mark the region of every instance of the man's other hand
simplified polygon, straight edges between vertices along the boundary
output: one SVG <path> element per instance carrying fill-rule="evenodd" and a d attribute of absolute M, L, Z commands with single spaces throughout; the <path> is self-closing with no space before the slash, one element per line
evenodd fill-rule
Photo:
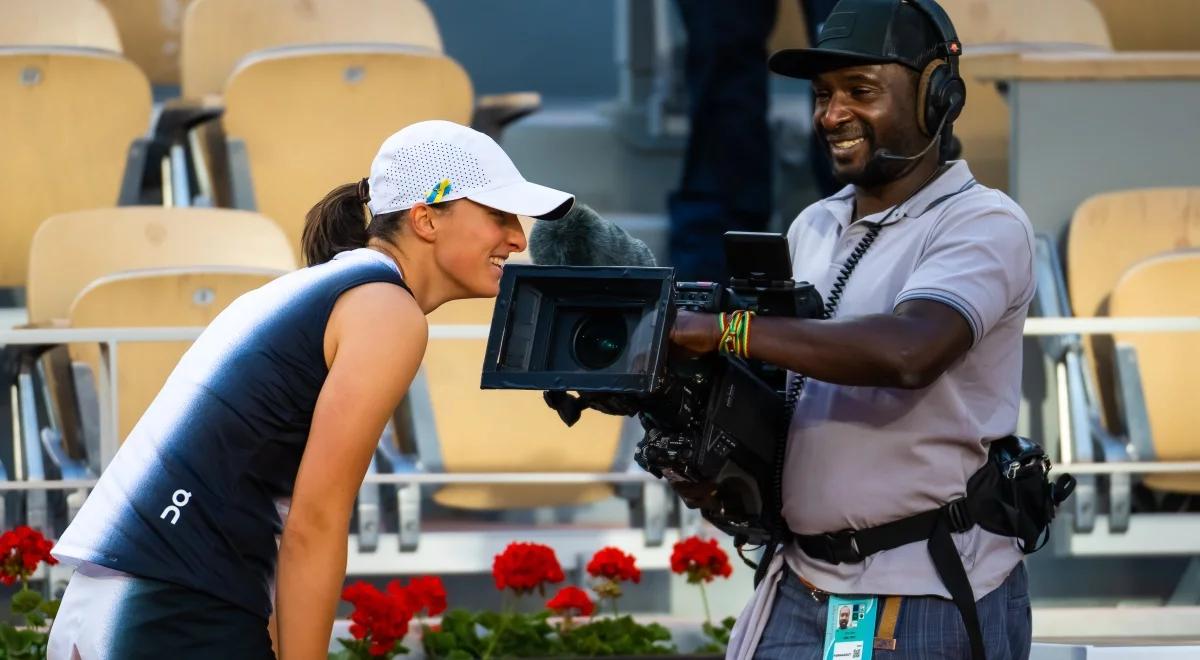
<path fill-rule="evenodd" d="M 679 496 L 687 507 L 692 509 L 703 508 L 713 499 L 717 492 L 717 484 L 712 482 L 669 481 L 672 488 Z"/>
<path fill-rule="evenodd" d="M 692 312 L 681 310 L 677 314 L 670 332 L 670 341 L 692 352 L 702 354 L 714 351 L 718 348 L 720 337 L 717 315 Z"/>

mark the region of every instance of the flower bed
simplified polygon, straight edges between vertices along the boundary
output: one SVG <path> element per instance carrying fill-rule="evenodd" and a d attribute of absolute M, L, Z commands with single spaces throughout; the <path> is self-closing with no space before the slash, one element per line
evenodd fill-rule
<path fill-rule="evenodd" d="M 29 589 L 29 579 L 41 564 L 53 565 L 58 563 L 49 553 L 53 545 L 38 531 L 26 526 L 19 526 L 0 535 L 0 584 L 11 586 L 19 582 L 22 588 L 11 596 L 10 609 L 16 619 L 25 622 L 20 626 L 15 626 L 9 621 L 0 622 L 0 658 L 15 660 L 40 660 L 45 658 L 50 624 L 59 609 L 59 600 L 44 600 L 41 594 Z"/>
<path fill-rule="evenodd" d="M 545 545 L 512 542 L 494 561 L 492 574 L 496 588 L 505 594 L 505 604 L 501 612 L 446 611 L 445 590 L 437 577 L 415 578 L 406 585 L 395 579 L 382 591 L 361 581 L 347 587 L 342 597 L 354 605 L 350 628 L 351 639 L 337 639 L 342 649 L 329 657 L 335 660 L 384 660 L 411 653 L 406 643 L 418 646 L 415 655 L 449 660 L 509 657 L 590 657 L 633 658 L 668 656 L 681 657 L 668 628 L 658 622 L 643 622 L 619 611 L 619 601 L 626 584 L 640 584 L 641 576 L 634 557 L 613 546 L 596 552 L 586 566 L 591 585 L 563 585 L 547 600 L 547 589 L 566 580 L 554 551 Z M 702 658 L 722 657 L 734 619 L 728 618 L 714 626 L 710 619 L 705 584 L 732 573 L 728 558 L 714 540 L 705 541 L 692 537 L 676 544 L 671 557 L 671 569 L 699 587 L 707 618 L 700 628 L 705 642 L 682 657 Z M 517 613 L 517 603 L 532 598 L 544 600 L 544 610 L 536 613 Z M 443 615 L 437 623 L 419 617 Z"/>
<path fill-rule="evenodd" d="M 447 594 L 438 577 L 415 577 L 405 582 L 394 579 L 382 590 L 362 581 L 346 586 L 341 597 L 354 606 L 346 636 L 336 640 L 342 648 L 330 655 L 331 660 L 387 660 L 403 655 L 450 660 L 511 657 L 578 657 L 639 658 L 653 657 L 721 658 L 734 620 L 729 617 L 715 626 L 710 619 L 705 584 L 731 575 L 732 567 L 715 540 L 703 541 L 694 536 L 674 545 L 670 569 L 699 587 L 706 617 L 700 628 L 702 642 L 680 653 L 671 630 L 662 623 L 620 614 L 619 601 L 629 584 L 639 584 L 642 576 L 634 557 L 615 547 L 601 548 L 585 566 L 592 583 L 585 585 L 562 585 L 566 578 L 554 551 L 546 545 L 513 542 L 494 560 L 492 573 L 496 588 L 504 594 L 505 604 L 500 612 L 447 610 Z M 42 563 L 57 564 L 49 554 L 52 544 L 37 531 L 23 525 L 0 535 L 0 584 L 22 586 L 11 598 L 12 619 L 23 623 L 0 622 L 0 658 L 19 660 L 45 659 L 50 622 L 57 613 L 59 601 L 46 599 L 28 587 L 30 578 Z M 532 599 L 543 603 L 543 609 L 535 613 L 518 612 L 517 604 Z"/>

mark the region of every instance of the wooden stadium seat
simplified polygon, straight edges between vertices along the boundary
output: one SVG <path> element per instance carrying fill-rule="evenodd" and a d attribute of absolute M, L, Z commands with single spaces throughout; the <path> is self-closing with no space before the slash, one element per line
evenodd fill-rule
<path fill-rule="evenodd" d="M 1116 51 L 1191 51 L 1200 50 L 1200 32 L 1196 29 L 1200 22 L 1200 4 L 1193 0 L 1090 0 L 1096 5 L 1108 26 Z"/>
<path fill-rule="evenodd" d="M 801 2 L 792 0 L 784 0 L 779 2 L 774 26 L 771 33 L 768 37 L 767 48 L 768 53 L 790 48 L 806 48 L 810 46 L 807 28 L 808 23 L 801 6 Z"/>
<path fill-rule="evenodd" d="M 1165 461 L 1200 461 L 1200 440 L 1196 434 L 1200 423 L 1200 412 L 1195 403 L 1195 396 L 1200 387 L 1200 342 L 1195 333 L 1144 333 L 1118 333 L 1113 339 L 1119 345 L 1129 345 L 1135 348 L 1148 416 L 1155 459 Z M 1111 291 L 1111 316 L 1151 317 L 1156 316 L 1200 316 L 1200 250 L 1180 250 L 1151 257 L 1141 261 L 1125 272 Z M 1200 474 L 1151 474 L 1144 477 L 1145 486 L 1163 491 L 1200 494 Z M 1200 202 L 1199 194 L 1193 201 Z"/>
<path fill-rule="evenodd" d="M 0 47 L 27 46 L 50 46 L 91 48 L 118 53 L 122 52 L 122 43 L 112 17 L 104 6 L 96 0 L 0 0 Z"/>
<path fill-rule="evenodd" d="M 108 10 L 116 24 L 124 49 L 125 56 L 137 64 L 145 73 L 153 85 L 180 85 L 180 45 L 183 16 L 191 0 L 155 0 L 151 3 L 144 0 L 101 0 Z"/>
<path fill-rule="evenodd" d="M 968 46 L 976 44 L 1013 44 L 1030 43 L 1035 44 L 1052 43 L 1112 47 L 1103 16 L 1089 0 L 1007 0 L 1000 2 L 989 0 L 939 0 L 939 4 L 947 11 L 964 46 L 964 54 L 969 52 Z"/>
<path fill-rule="evenodd" d="M 187 9 L 183 24 L 181 66 L 182 90 L 184 98 L 198 100 L 210 95 L 220 95 L 240 59 L 253 52 L 281 46 L 314 44 L 379 43 L 411 45 L 441 52 L 443 43 L 435 21 L 426 4 L 419 0 L 237 0 L 194 0 Z"/>
<path fill-rule="evenodd" d="M 3 148 L 0 167 L 0 287 L 25 286 L 31 237 L 41 221 L 57 213 L 116 205 L 129 146 L 133 140 L 147 132 L 151 111 L 150 85 L 135 65 L 115 54 L 64 49 L 0 49 L 0 144 Z"/>
<path fill-rule="evenodd" d="M 257 54 L 244 61 L 230 79 L 225 92 L 226 111 L 223 120 L 227 140 L 243 143 L 256 209 L 279 222 L 298 255 L 305 213 L 335 186 L 357 181 L 366 175 L 380 143 L 405 125 L 428 119 L 444 119 L 467 125 L 472 117 L 473 93 L 469 77 L 455 61 L 440 54 L 392 46 L 316 46 L 278 49 Z"/>
<path fill-rule="evenodd" d="M 431 398 L 443 471 L 454 472 L 608 472 L 616 462 L 622 418 L 587 410 L 576 425 L 568 429 L 535 391 L 479 390 L 486 341 L 437 339 L 429 343 L 422 366 Z M 490 485 L 456 484 L 439 489 L 432 497 L 442 505 L 470 509 L 497 509 L 526 507 L 580 505 L 611 496 L 614 491 L 610 484 L 568 485 Z M 428 316 L 430 324 L 489 324 L 495 302 L 492 298 L 452 301 Z"/>
<path fill-rule="evenodd" d="M 104 276 L 91 282 L 74 298 L 69 311 L 69 325 L 76 328 L 107 327 L 207 326 L 217 314 L 243 293 L 258 288 L 287 271 L 274 269 L 205 266 L 199 267 L 153 269 L 129 271 Z M 118 438 L 124 440 L 161 388 L 191 342 L 122 343 L 117 355 L 118 401 Z M 93 374 L 99 374 L 98 347 L 88 344 L 73 347 L 72 359 L 90 364 Z"/>
<path fill-rule="evenodd" d="M 953 127 L 962 144 L 964 156 L 977 179 L 984 185 L 1007 191 L 1009 175 L 1008 155 L 1010 124 L 1007 104 L 992 82 L 977 81 L 971 74 L 973 61 L 996 54 L 1052 50 L 1111 50 L 1111 43 L 1106 26 L 1099 12 L 1086 0 L 1005 0 L 1001 2 L 982 0 L 942 0 L 941 4 L 950 16 L 964 48 L 959 67 L 966 86 L 967 105 Z"/>
<path fill-rule="evenodd" d="M 116 272 L 135 269 L 194 266 L 230 266 L 288 270 L 295 269 L 295 258 L 281 231 L 274 222 L 256 213 L 223 209 L 139 207 L 121 207 L 66 213 L 47 219 L 36 232 L 29 253 L 29 285 L 27 291 L 29 318 L 32 323 L 44 323 L 67 317 L 72 301 L 90 282 Z"/>
<path fill-rule="evenodd" d="M 1068 229 L 1066 264 L 1067 286 L 1073 314 L 1080 317 L 1110 316 L 1112 292 L 1123 275 L 1137 263 L 1155 255 L 1175 250 L 1200 246 L 1200 187 L 1185 188 L 1154 188 L 1117 191 L 1094 196 L 1081 203 L 1074 213 Z M 1102 404 L 1104 418 L 1113 430 L 1118 413 L 1113 382 L 1113 346 L 1111 337 L 1089 336 L 1084 338 L 1085 350 L 1089 355 Z M 1179 291 L 1185 290 L 1187 285 L 1177 285 Z"/>

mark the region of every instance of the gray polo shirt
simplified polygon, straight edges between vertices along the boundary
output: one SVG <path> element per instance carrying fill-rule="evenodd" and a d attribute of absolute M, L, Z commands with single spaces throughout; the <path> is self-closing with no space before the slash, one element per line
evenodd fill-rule
<path fill-rule="evenodd" d="M 957 161 L 944 173 L 896 209 L 849 279 L 835 317 L 888 313 L 905 300 L 928 299 L 943 303 L 962 313 L 974 335 L 971 349 L 933 384 L 920 390 L 844 386 L 809 380 L 797 406 L 789 437 L 783 495 L 785 516 L 792 531 L 807 534 L 871 527 L 931 509 L 963 495 L 968 478 L 985 462 L 989 442 L 1016 430 L 1020 397 L 1022 333 L 1028 305 L 1034 293 L 1033 232 L 1025 213 L 1006 195 L 975 182 L 965 161 Z M 861 563 L 834 565 L 808 557 L 793 545 L 784 552 L 789 566 L 816 587 L 834 593 L 855 593 L 947 596 L 923 541 L 873 555 Z M 788 231 L 796 279 L 811 282 L 827 298 L 834 279 L 868 227 L 883 220 L 887 211 L 850 222 L 854 205 L 852 187 L 804 209 Z M 1023 557 L 1012 538 L 994 535 L 977 527 L 954 537 L 977 599 L 997 587 Z"/>

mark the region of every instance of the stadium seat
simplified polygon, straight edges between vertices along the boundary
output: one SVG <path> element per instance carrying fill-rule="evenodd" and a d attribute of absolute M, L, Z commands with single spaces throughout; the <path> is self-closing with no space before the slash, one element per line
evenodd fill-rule
<path fill-rule="evenodd" d="M 1111 43 L 1103 17 L 1090 0 L 1057 0 L 1048 3 L 1043 0 L 1007 0 L 1003 3 L 984 0 L 938 0 L 953 22 L 958 36 L 964 45 L 964 54 L 969 53 L 969 46 L 977 44 L 1041 44 L 1050 43 L 1110 47 Z"/>
<path fill-rule="evenodd" d="M 295 260 L 278 226 L 260 215 L 242 211 L 202 209 L 167 209 L 156 207 L 122 207 L 70 212 L 51 217 L 41 224 L 29 245 L 27 298 L 29 323 L 36 327 L 67 325 L 73 302 L 92 282 L 122 271 L 152 268 L 191 267 L 231 267 L 285 271 L 295 268 Z M 71 346 L 70 355 L 60 347 L 43 354 L 39 370 L 46 384 L 43 394 L 52 421 L 50 425 L 70 458 L 80 459 L 90 454 L 84 447 L 95 435 L 85 421 L 90 413 L 82 403 L 94 389 L 87 386 L 97 371 L 73 367 L 81 351 L 95 351 L 95 345 Z M 39 353 L 27 350 L 21 359 L 21 369 L 32 374 Z M 132 325 L 113 321 L 115 326 Z"/>
<path fill-rule="evenodd" d="M 1193 0 L 1091 0 L 1101 13 L 1111 34 L 1114 48 L 1120 51 L 1200 51 L 1200 33 L 1195 29 L 1200 20 L 1200 5 Z"/>
<path fill-rule="evenodd" d="M 779 2 L 775 22 L 771 33 L 768 37 L 767 52 L 771 53 L 788 48 L 805 48 L 810 46 L 807 30 L 807 18 L 804 14 L 801 2 L 784 1 Z"/>
<path fill-rule="evenodd" d="M 140 67 L 153 85 L 180 85 L 179 61 L 181 32 L 184 14 L 191 0 L 157 0 L 150 2 L 143 0 L 100 0 L 108 9 L 120 35 L 125 55 Z"/>
<path fill-rule="evenodd" d="M 106 275 L 94 280 L 75 296 L 69 311 L 69 326 L 73 328 L 131 327 L 203 327 L 240 295 L 263 285 L 287 272 L 281 269 L 222 266 L 193 266 L 132 270 Z M 115 366 L 118 380 L 118 440 L 126 438 L 192 342 L 170 342 L 122 343 Z M 92 373 L 101 374 L 98 348 L 90 343 L 73 347 L 73 361 L 89 364 Z"/>
<path fill-rule="evenodd" d="M 393 46 L 313 46 L 281 48 L 259 53 L 244 60 L 231 77 L 225 92 L 226 112 L 222 120 L 227 138 L 235 208 L 255 208 L 278 221 L 298 255 L 305 213 L 335 186 L 355 182 L 364 177 L 379 146 L 390 134 L 411 123 L 429 119 L 444 119 L 466 124 L 472 113 L 472 86 L 466 74 L 456 62 L 440 54 Z"/>
<path fill-rule="evenodd" d="M 149 84 L 135 65 L 115 54 L 64 48 L 0 48 L 0 113 L 0 144 L 4 144 L 4 156 L 0 161 L 0 198 L 4 220 L 0 228 L 0 288 L 25 286 L 31 238 L 40 223 L 49 216 L 71 211 L 116 205 L 129 144 L 148 130 L 151 111 Z"/>
<path fill-rule="evenodd" d="M 1049 236 L 1038 237 L 1038 289 L 1035 312 L 1048 317 L 1162 316 L 1195 314 L 1196 304 L 1189 281 L 1191 264 L 1178 255 L 1200 244 L 1200 188 L 1153 188 L 1111 192 L 1094 196 L 1079 204 L 1068 227 L 1065 247 L 1066 267 L 1059 266 L 1058 250 Z M 1131 332 L 1107 335 L 1063 335 L 1042 340 L 1048 357 L 1054 362 L 1061 442 L 1056 456 L 1069 462 L 1094 463 L 1167 460 L 1196 455 L 1192 438 L 1177 435 L 1190 409 L 1177 398 L 1191 391 L 1170 392 L 1183 376 L 1177 370 L 1188 363 L 1190 335 Z M 1127 470 L 1097 475 L 1080 475 L 1074 497 L 1067 503 L 1071 524 L 1062 526 L 1060 552 L 1079 555 L 1156 554 L 1174 525 L 1195 524 L 1195 519 L 1173 512 L 1167 501 L 1196 490 L 1197 477 L 1186 473 L 1150 474 L 1136 479 Z M 1200 552 L 1200 546 L 1177 545 L 1180 551 Z M 1138 481 L 1148 489 L 1134 489 Z M 1150 294 L 1151 285 L 1162 289 Z"/>
<path fill-rule="evenodd" d="M 1038 0 L 1007 0 L 1000 2 L 981 0 L 945 0 L 941 3 L 951 18 L 964 48 L 959 67 L 967 89 L 965 109 L 954 125 L 954 133 L 962 142 L 963 156 L 969 162 L 972 172 L 981 183 L 1002 190 L 1008 187 L 1008 153 L 1010 124 L 1007 103 L 991 82 L 978 81 L 971 76 L 973 60 L 1005 53 L 1052 50 L 1111 50 L 1111 44 L 1106 26 L 1098 11 L 1086 0 L 1057 0 L 1053 2 Z"/>
<path fill-rule="evenodd" d="M 219 96 L 242 58 L 256 51 L 282 46 L 363 43 L 409 45 L 442 52 L 441 37 L 433 17 L 425 3 L 420 0 L 254 0 L 194 0 L 188 7 L 183 23 L 181 67 L 183 97 L 199 101 L 207 96 Z"/>
<path fill-rule="evenodd" d="M 1200 424 L 1200 412 L 1194 403 L 1195 395 L 1200 388 L 1200 374 L 1193 365 L 1200 364 L 1200 343 L 1194 333 L 1147 333 L 1128 332 L 1115 334 L 1114 341 L 1118 351 L 1132 351 L 1141 385 L 1141 398 L 1144 402 L 1149 434 L 1140 448 L 1138 460 L 1200 461 L 1200 442 L 1195 434 Z M 1191 249 L 1168 252 L 1144 259 L 1125 272 L 1111 291 L 1110 316 L 1150 317 L 1159 316 L 1200 316 L 1200 250 Z M 1143 477 L 1143 483 L 1150 488 L 1167 492 L 1200 494 L 1200 474 L 1154 474 Z M 1200 202 L 1200 190 L 1195 200 Z M 1125 423 L 1132 431 L 1133 424 Z"/>
<path fill-rule="evenodd" d="M 606 472 L 624 467 L 632 457 L 618 457 L 622 418 L 587 411 L 576 425 L 568 429 L 553 410 L 546 406 L 539 391 L 479 391 L 486 339 L 443 339 L 430 342 L 423 362 L 422 377 L 428 393 L 436 439 L 416 437 L 422 465 L 433 471 L 458 472 Z M 614 488 L 608 484 L 593 484 L 582 486 L 453 484 L 436 491 L 433 499 L 446 506 L 470 509 L 494 509 L 581 505 L 611 496 Z M 491 299 L 452 301 L 428 316 L 431 325 L 490 324 L 495 301 Z"/>
<path fill-rule="evenodd" d="M 168 209 L 153 207 L 118 207 L 66 213 L 49 218 L 39 228 L 29 249 L 28 311 L 31 324 L 43 324 L 67 318 L 72 302 L 87 285 L 102 277 L 119 271 L 148 268 L 200 266 L 227 266 L 293 270 L 296 264 L 293 254 L 278 226 L 266 217 L 251 212 L 222 209 Z"/>
<path fill-rule="evenodd" d="M 1200 246 L 1200 188 L 1153 188 L 1111 192 L 1091 197 L 1078 206 L 1069 225 L 1066 249 L 1066 279 L 1072 311 L 1078 316 L 1107 316 L 1111 314 L 1110 297 L 1117 282 L 1135 264 L 1149 257 L 1178 249 Z M 1102 404 L 1101 413 L 1110 430 L 1120 428 L 1113 375 L 1112 339 L 1097 335 L 1084 343 Z"/>
<path fill-rule="evenodd" d="M 31 46 L 43 47 L 47 46 L 89 48 L 118 53 L 122 53 L 122 43 L 112 17 L 104 5 L 97 0 L 0 0 L 0 47 Z"/>

